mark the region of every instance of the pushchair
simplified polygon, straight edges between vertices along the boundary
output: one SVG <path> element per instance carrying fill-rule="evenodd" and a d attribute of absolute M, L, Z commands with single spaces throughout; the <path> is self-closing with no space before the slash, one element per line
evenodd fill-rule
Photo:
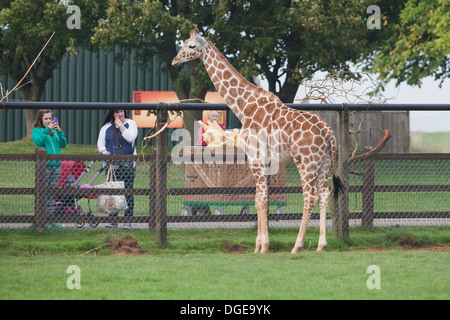
<path fill-rule="evenodd" d="M 91 167 L 94 164 L 93 160 L 87 167 L 82 161 L 61 161 L 61 170 L 58 188 L 90 188 L 93 181 L 97 178 L 99 174 L 105 170 L 104 166 L 101 167 L 89 182 L 88 184 L 80 185 L 80 182 L 85 175 L 89 172 Z M 63 196 L 58 196 L 55 201 L 54 212 L 55 215 L 63 215 L 67 216 L 72 215 L 80 215 L 93 216 L 90 203 L 91 199 L 97 198 L 97 196 L 87 196 L 65 195 Z M 78 203 L 78 201 L 83 198 L 87 198 L 88 202 L 88 212 L 84 213 L 83 209 Z M 84 223 L 75 223 L 76 227 L 81 228 L 86 224 Z M 98 226 L 98 223 L 89 223 L 90 226 L 94 228 Z"/>

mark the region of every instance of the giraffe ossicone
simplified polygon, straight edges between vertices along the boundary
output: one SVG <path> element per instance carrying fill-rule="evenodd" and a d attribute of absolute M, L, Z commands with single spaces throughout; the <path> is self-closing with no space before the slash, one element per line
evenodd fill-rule
<path fill-rule="evenodd" d="M 320 230 L 319 241 L 317 250 L 321 251 L 327 246 L 326 235 L 326 215 L 330 191 L 328 185 L 328 174 L 332 162 L 334 168 L 333 183 L 336 196 L 342 186 L 336 167 L 336 141 L 334 133 L 331 128 L 321 117 L 316 114 L 293 109 L 285 106 L 277 96 L 249 82 L 240 74 L 235 69 L 211 42 L 193 30 L 181 49 L 172 62 L 172 66 L 178 66 L 186 62 L 199 58 L 203 63 L 214 85 L 219 93 L 231 110 L 238 118 L 242 124 L 239 139 L 240 146 L 247 156 L 249 165 L 255 180 L 256 186 L 255 204 L 258 217 L 258 231 L 256 239 L 255 253 L 267 253 L 269 249 L 269 240 L 267 220 L 268 208 L 268 175 L 271 170 L 266 170 L 275 163 L 279 165 L 289 162 L 294 162 L 300 174 L 304 200 L 303 214 L 298 235 L 291 253 L 297 253 L 303 247 L 306 230 L 309 219 L 314 208 L 318 202 L 320 210 Z"/>

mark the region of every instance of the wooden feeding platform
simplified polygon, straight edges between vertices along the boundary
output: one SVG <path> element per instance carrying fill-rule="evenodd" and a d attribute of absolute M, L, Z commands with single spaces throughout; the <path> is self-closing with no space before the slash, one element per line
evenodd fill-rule
<path fill-rule="evenodd" d="M 184 195 L 184 206 L 253 206 L 255 203 L 255 191 L 256 185 L 250 168 L 241 149 L 229 147 L 225 148 L 211 148 L 199 146 L 200 147 L 187 147 L 183 148 L 183 156 L 192 156 L 193 162 L 185 164 L 185 187 L 191 189 L 191 188 L 200 189 L 199 192 L 195 192 L 191 195 Z M 284 166 L 280 166 L 276 174 L 270 175 L 270 187 L 285 187 L 286 175 Z M 270 194 L 269 201 L 269 205 L 281 207 L 286 206 L 287 202 L 286 194 Z"/>

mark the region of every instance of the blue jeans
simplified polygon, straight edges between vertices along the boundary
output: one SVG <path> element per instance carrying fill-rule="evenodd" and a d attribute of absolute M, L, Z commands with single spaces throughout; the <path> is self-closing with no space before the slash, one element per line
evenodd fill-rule
<path fill-rule="evenodd" d="M 57 188 L 58 186 L 60 175 L 61 169 L 59 168 L 55 168 L 53 169 L 47 169 L 47 187 L 52 188 Z M 48 195 L 47 198 L 47 214 L 52 214 L 54 213 L 55 203 L 56 197 L 53 195 Z"/>

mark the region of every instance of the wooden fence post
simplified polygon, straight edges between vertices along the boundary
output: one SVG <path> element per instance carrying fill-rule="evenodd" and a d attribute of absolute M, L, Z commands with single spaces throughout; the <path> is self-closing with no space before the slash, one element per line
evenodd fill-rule
<path fill-rule="evenodd" d="M 159 243 L 166 244 L 167 242 L 167 128 L 157 135 L 156 142 L 156 152 L 155 171 L 156 187 L 155 194 L 156 192 L 155 200 L 156 202 L 152 205 L 156 205 L 155 225 L 156 231 L 156 238 Z M 160 102 L 157 114 L 157 132 L 161 129 L 168 120 L 168 105 Z"/>
<path fill-rule="evenodd" d="M 154 149 L 150 154 L 149 182 L 149 230 L 156 231 L 156 215 L 157 210 L 156 187 L 156 154 Z"/>
<path fill-rule="evenodd" d="M 41 147 L 37 147 L 35 153 L 35 188 L 34 217 L 34 221 L 37 231 L 41 233 L 46 230 L 47 206 L 47 196 L 48 192 L 47 185 L 47 153 L 46 149 Z"/>
<path fill-rule="evenodd" d="M 363 190 L 362 191 L 362 227 L 373 228 L 374 210 L 374 206 L 375 170 L 375 157 L 371 157 L 364 160 Z"/>
<path fill-rule="evenodd" d="M 338 112 L 338 133 L 339 137 L 338 156 L 338 172 L 343 184 L 343 191 L 339 195 L 334 216 L 333 227 L 336 238 L 345 238 L 349 236 L 349 199 L 348 172 L 349 150 L 349 144 L 350 140 L 349 131 L 349 114 L 347 109 Z"/>

